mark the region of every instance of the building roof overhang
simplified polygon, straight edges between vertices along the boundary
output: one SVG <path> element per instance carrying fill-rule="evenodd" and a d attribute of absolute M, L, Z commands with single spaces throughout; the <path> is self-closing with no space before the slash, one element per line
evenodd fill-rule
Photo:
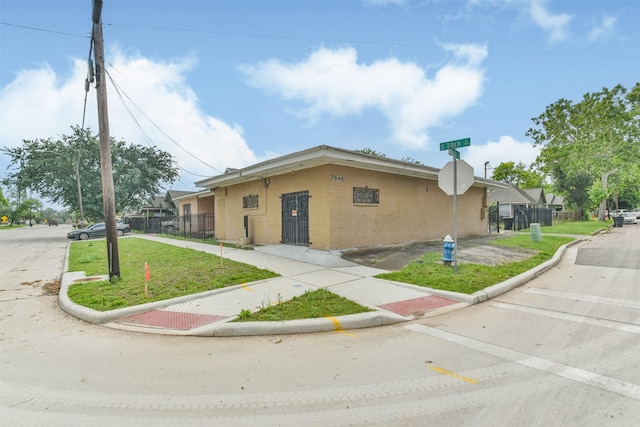
<path fill-rule="evenodd" d="M 426 179 L 437 180 L 440 169 L 428 166 L 338 148 L 322 145 L 259 163 L 240 169 L 228 169 L 224 174 L 194 182 L 197 187 L 212 189 L 231 186 L 242 183 L 289 173 L 324 165 L 339 165 L 375 171 Z M 504 188 L 505 184 L 489 179 L 474 177 L 474 186 L 478 187 L 499 188 Z"/>

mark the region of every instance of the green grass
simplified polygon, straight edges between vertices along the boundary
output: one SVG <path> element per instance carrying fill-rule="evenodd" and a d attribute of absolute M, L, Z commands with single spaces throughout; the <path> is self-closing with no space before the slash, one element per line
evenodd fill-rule
<path fill-rule="evenodd" d="M 604 222 L 595 220 L 591 221 L 582 221 L 561 223 L 551 226 L 541 226 L 541 233 L 558 234 L 581 235 L 589 235 L 601 229 L 605 229 L 613 222 L 611 221 Z"/>
<path fill-rule="evenodd" d="M 453 267 L 443 265 L 441 253 L 430 253 L 426 254 L 399 271 L 377 275 L 378 278 L 407 283 L 430 288 L 470 294 L 520 274 L 550 259 L 555 253 L 559 247 L 575 239 L 568 237 L 545 235 L 541 242 L 533 242 L 529 234 L 517 234 L 510 237 L 497 239 L 492 244 L 534 251 L 533 255 L 522 261 L 493 266 L 489 266 L 478 264 L 458 264 L 458 274 L 454 273 Z"/>
<path fill-rule="evenodd" d="M 10 226 L 7 222 L 7 224 L 0 224 L 0 230 L 8 230 L 25 227 L 29 227 L 28 226 L 27 224 L 14 224 Z"/>
<path fill-rule="evenodd" d="M 302 295 L 281 303 L 268 307 L 263 308 L 257 312 L 251 313 L 247 310 L 242 310 L 235 322 L 254 321 L 282 321 L 299 319 L 320 318 L 330 316 L 339 316 L 373 311 L 372 310 L 331 292 L 323 289 L 319 289 L 312 291 L 307 291 Z"/>
<path fill-rule="evenodd" d="M 81 305 L 100 311 L 105 311 L 192 294 L 239 284 L 266 279 L 279 276 L 273 272 L 227 259 L 222 260 L 216 255 L 132 237 L 118 240 L 121 279 L 112 282 L 106 281 L 80 283 L 70 286 L 68 294 L 71 300 Z M 85 271 L 87 276 L 108 275 L 108 267 L 106 241 L 102 239 L 70 244 L 69 261 L 69 271 Z M 144 295 L 145 275 L 144 263 L 148 263 L 151 277 L 148 283 L 148 298 Z"/>
<path fill-rule="evenodd" d="M 76 303 L 101 311 L 109 310 L 203 292 L 208 290 L 275 277 L 275 273 L 225 259 L 223 266 L 218 256 L 185 248 L 130 237 L 119 241 L 121 279 L 113 283 L 107 281 L 76 284 L 69 288 L 69 297 Z M 442 253 L 427 253 L 400 271 L 382 274 L 375 277 L 437 289 L 470 294 L 520 274 L 550 259 L 560 246 L 573 240 L 573 238 L 547 234 L 588 234 L 607 225 L 597 221 L 584 221 L 542 228 L 543 238 L 541 242 L 533 242 L 529 233 L 512 234 L 508 237 L 502 236 L 490 243 L 533 252 L 530 257 L 522 261 L 494 266 L 474 264 L 460 264 L 456 275 L 452 267 L 441 264 Z M 317 290 L 263 309 L 254 313 L 243 309 L 236 321 L 276 321 L 344 315 L 370 311 L 369 309 L 325 290 Z M 106 243 L 103 239 L 71 244 L 69 259 L 70 271 L 85 271 L 88 276 L 107 275 Z M 149 263 L 151 278 L 148 283 L 149 297 L 144 296 L 144 262 Z"/>

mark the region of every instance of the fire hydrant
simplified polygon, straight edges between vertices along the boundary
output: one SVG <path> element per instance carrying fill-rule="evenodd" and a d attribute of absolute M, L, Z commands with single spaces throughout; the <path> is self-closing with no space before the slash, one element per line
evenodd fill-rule
<path fill-rule="evenodd" d="M 448 235 L 443 239 L 444 245 L 443 243 L 444 253 L 442 260 L 444 263 L 444 265 L 451 265 L 451 264 L 453 260 L 453 251 L 455 247 L 454 241 L 450 235 Z"/>

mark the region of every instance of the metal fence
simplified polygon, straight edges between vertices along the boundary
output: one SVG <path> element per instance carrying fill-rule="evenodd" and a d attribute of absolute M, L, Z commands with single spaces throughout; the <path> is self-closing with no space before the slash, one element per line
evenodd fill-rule
<path fill-rule="evenodd" d="M 499 216 L 499 206 L 489 206 L 488 217 L 489 233 L 499 233 L 500 229 L 507 230 L 520 230 L 528 228 L 531 223 L 538 223 L 542 226 L 551 226 L 553 219 L 553 210 L 549 208 L 523 207 L 518 208 L 513 217 L 503 217 Z"/>
<path fill-rule="evenodd" d="M 214 214 L 197 214 L 195 215 L 169 216 L 148 218 L 140 217 L 127 218 L 127 222 L 131 225 L 132 230 L 138 231 L 151 234 L 165 234 L 173 236 L 180 236 L 185 238 L 198 239 L 215 239 Z"/>
<path fill-rule="evenodd" d="M 542 226 L 552 226 L 552 208 L 540 208 L 530 207 L 520 209 L 515 213 L 514 223 L 516 230 L 520 230 L 528 228 L 531 223 L 538 223 Z"/>

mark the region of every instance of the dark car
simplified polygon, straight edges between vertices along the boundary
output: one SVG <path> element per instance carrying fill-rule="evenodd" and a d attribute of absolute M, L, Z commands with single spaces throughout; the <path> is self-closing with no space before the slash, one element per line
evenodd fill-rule
<path fill-rule="evenodd" d="M 106 228 L 105 223 L 97 223 L 93 225 L 85 228 L 72 231 L 73 232 L 68 233 L 68 239 L 85 240 L 91 237 L 102 237 L 106 235 Z M 121 236 L 131 231 L 129 224 L 123 224 L 117 223 L 117 235 Z"/>

